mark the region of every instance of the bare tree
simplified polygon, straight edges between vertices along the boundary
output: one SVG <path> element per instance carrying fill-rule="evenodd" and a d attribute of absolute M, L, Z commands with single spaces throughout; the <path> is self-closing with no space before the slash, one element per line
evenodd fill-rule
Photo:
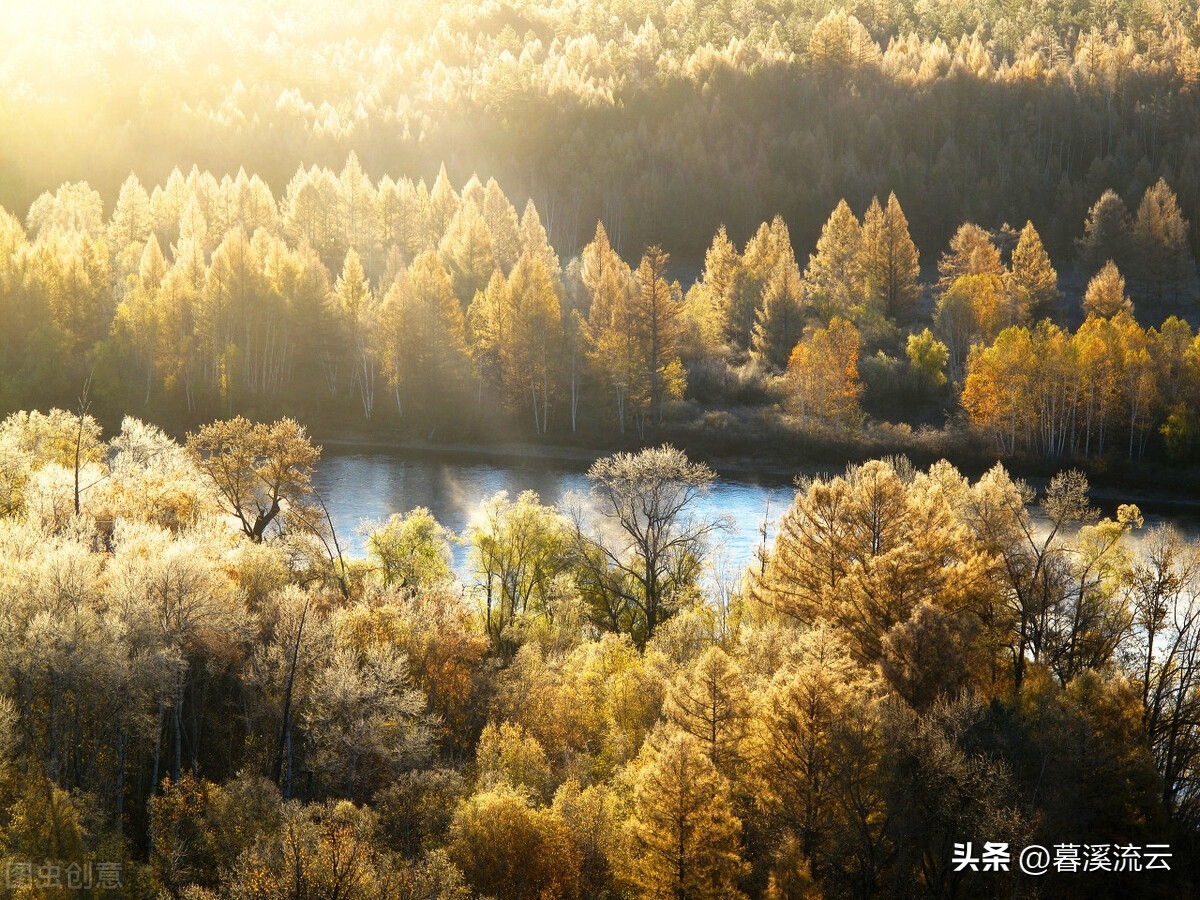
<path fill-rule="evenodd" d="M 587 472 L 592 485 L 589 506 L 575 500 L 573 512 L 576 553 L 583 576 L 591 583 L 604 586 L 604 605 L 609 608 L 614 601 L 636 613 L 632 618 L 609 617 L 613 622 L 626 621 L 640 644 L 678 607 L 680 597 L 694 587 L 705 566 L 711 535 L 731 527 L 727 519 L 702 516 L 698 504 L 716 475 L 705 464 L 691 462 L 682 451 L 667 445 L 633 454 L 621 453 L 598 460 Z"/>

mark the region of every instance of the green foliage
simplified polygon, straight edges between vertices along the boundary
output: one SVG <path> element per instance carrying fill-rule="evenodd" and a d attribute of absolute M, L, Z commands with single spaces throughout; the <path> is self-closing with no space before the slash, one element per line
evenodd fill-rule
<path fill-rule="evenodd" d="M 1185 461 L 1193 458 L 1197 449 L 1200 445 L 1200 422 L 1193 411 L 1182 403 L 1173 408 L 1160 429 L 1165 442 L 1168 456 L 1175 461 Z"/>
<path fill-rule="evenodd" d="M 1194 294 L 1196 279 L 1195 260 L 1189 245 L 1188 222 L 1184 219 L 1176 197 L 1162 177 L 1143 195 L 1131 228 L 1131 239 L 1137 253 L 1135 271 L 1148 299 L 1158 300 L 1167 296 L 1189 298 Z"/>
<path fill-rule="evenodd" d="M 762 303 L 756 314 L 751 343 L 751 355 L 772 370 L 780 373 L 785 369 L 792 350 L 801 337 L 803 330 L 803 299 L 800 278 L 793 264 L 786 267 L 776 267 L 772 272 L 762 296 Z"/>
<path fill-rule="evenodd" d="M 496 645 L 511 644 L 520 631 L 540 618 L 552 624 L 556 617 L 567 614 L 571 591 L 568 577 L 567 549 L 571 545 L 567 520 L 552 507 L 542 505 L 536 493 L 526 490 L 513 502 L 503 490 L 484 503 L 482 523 L 471 528 L 468 536 L 486 633 Z"/>
<path fill-rule="evenodd" d="M 927 328 L 919 334 L 910 334 L 906 343 L 906 351 L 912 375 L 917 384 L 919 392 L 923 394 L 930 390 L 935 390 L 946 384 L 945 370 L 949 359 L 949 351 L 946 345 L 935 338 L 931 331 Z"/>
<path fill-rule="evenodd" d="M 1077 242 L 1078 263 L 1081 271 L 1089 276 L 1095 273 L 1108 261 L 1113 261 L 1121 265 L 1127 265 L 1130 256 L 1129 235 L 1131 224 L 1128 209 L 1122 199 L 1113 190 L 1106 190 L 1090 209 L 1084 227 L 1084 234 Z"/>
<path fill-rule="evenodd" d="M 393 514 L 387 522 L 367 530 L 367 548 L 370 557 L 380 569 L 385 586 L 417 591 L 432 588 L 452 577 L 449 534 L 424 507 L 416 507 L 405 515 Z"/>

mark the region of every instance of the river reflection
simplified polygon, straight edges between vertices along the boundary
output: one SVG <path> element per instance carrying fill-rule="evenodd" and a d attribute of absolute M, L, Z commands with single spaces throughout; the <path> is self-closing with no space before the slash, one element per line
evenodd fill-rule
<path fill-rule="evenodd" d="M 328 453 L 320 462 L 313 483 L 326 501 L 340 541 L 351 556 L 366 556 L 363 526 L 419 506 L 427 507 L 441 524 L 460 535 L 472 524 L 485 500 L 504 489 L 512 499 L 525 490 L 535 491 L 545 504 L 558 504 L 569 491 L 586 492 L 589 484 L 583 469 L 532 458 L 527 464 L 455 461 L 387 453 Z M 732 526 L 712 555 L 719 578 L 735 580 L 751 561 L 762 540 L 761 529 L 766 521 L 768 540 L 772 540 L 776 523 L 792 502 L 793 489 L 787 485 L 718 478 L 698 509 L 702 515 L 727 516 Z M 1155 525 L 1172 524 L 1193 540 L 1200 536 L 1200 514 L 1193 508 L 1139 503 L 1146 525 L 1131 536 L 1135 547 Z M 471 577 L 466 547 L 454 545 L 454 568 L 465 581 Z M 1119 501 L 1107 498 L 1095 502 L 1103 514 L 1113 516 Z M 1036 520 L 1041 510 L 1031 509 Z"/>
<path fill-rule="evenodd" d="M 558 504 L 569 491 L 586 492 L 589 485 L 584 471 L 531 460 L 529 466 L 437 460 L 388 454 L 330 454 L 321 460 L 313 483 L 325 500 L 339 538 L 351 556 L 366 556 L 363 525 L 420 506 L 428 508 L 439 522 L 456 533 L 462 533 L 473 523 L 484 501 L 504 489 L 512 499 L 524 490 L 534 490 L 545 504 Z M 762 540 L 761 529 L 766 519 L 769 537 L 773 536 L 775 523 L 792 502 L 793 489 L 785 485 L 763 485 L 719 478 L 697 508 L 700 515 L 727 516 L 732 526 L 714 553 L 717 572 L 735 578 L 749 564 Z M 469 578 L 466 547 L 454 547 L 454 566 L 460 577 Z"/>

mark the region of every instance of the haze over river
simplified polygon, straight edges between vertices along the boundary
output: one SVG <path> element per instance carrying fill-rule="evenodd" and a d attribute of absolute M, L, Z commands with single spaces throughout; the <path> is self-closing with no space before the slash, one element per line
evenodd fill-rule
<path fill-rule="evenodd" d="M 586 493 L 589 487 L 584 465 L 531 458 L 524 462 L 440 460 L 430 456 L 387 452 L 340 452 L 327 450 L 317 468 L 313 483 L 325 500 L 344 550 L 352 557 L 366 556 L 363 522 L 386 520 L 391 513 L 405 513 L 417 506 L 426 506 L 440 523 L 460 535 L 475 521 L 483 502 L 504 489 L 512 500 L 524 490 L 534 490 L 545 504 L 556 504 L 570 491 Z M 754 481 L 718 477 L 699 508 L 701 515 L 727 516 L 732 526 L 713 555 L 718 578 L 735 581 L 763 541 L 760 530 L 767 519 L 769 540 L 780 517 L 792 503 L 793 487 L 777 478 Z M 1200 537 L 1200 510 L 1193 507 L 1158 507 L 1140 502 L 1146 529 L 1164 522 L 1174 524 L 1192 539 Z M 454 567 L 462 579 L 470 581 L 467 548 L 453 545 Z M 1097 503 L 1107 515 L 1113 514 L 1118 500 L 1105 498 Z"/>

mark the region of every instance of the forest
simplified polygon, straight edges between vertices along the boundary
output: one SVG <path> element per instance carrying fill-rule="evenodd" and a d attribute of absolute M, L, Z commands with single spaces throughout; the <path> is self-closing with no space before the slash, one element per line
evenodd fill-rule
<path fill-rule="evenodd" d="M 88 5 L 56 0 L 6 22 L 10 51 L 0 71 L 0 307 L 0 411 L 76 406 L 86 393 L 109 428 L 128 413 L 182 432 L 217 417 L 295 418 L 330 432 L 382 430 L 476 442 L 537 439 L 622 450 L 665 439 L 718 456 L 721 446 L 778 446 L 860 460 L 857 446 L 933 459 L 1071 460 L 1099 472 L 1122 460 L 1190 461 L 1198 448 L 1195 250 L 1199 14 L 1195 4 L 1138 0 L 1067 4 L 741 4 L 643 0 L 366 4 L 326 11 L 288 0 L 243 4 L 211 0 L 165 11 L 152 4 Z"/>
<path fill-rule="evenodd" d="M 849 449 L 865 438 L 891 451 L 1083 460 L 1193 459 L 1200 441 L 1200 341 L 1188 321 L 1196 290 L 1195 264 L 1178 198 L 1163 179 L 1146 189 L 1132 214 L 1121 196 L 1108 190 L 1091 206 L 1077 239 L 1076 266 L 1087 284 L 1073 310 L 1037 229 L 961 224 L 938 259 L 936 282 L 922 283 L 919 253 L 895 193 L 856 214 L 843 199 L 833 208 L 803 269 L 782 216 L 761 224 L 740 250 L 720 226 L 692 285 L 683 290 L 662 247 L 648 247 L 635 267 L 618 254 L 602 222 L 578 256 L 562 263 L 531 200 L 519 216 L 497 181 L 473 178 L 456 191 L 443 168 L 431 187 L 406 179 L 371 181 L 352 153 L 339 175 L 316 167 L 298 170 L 280 204 L 258 176 L 178 172 L 150 191 L 129 175 L 107 220 L 101 196 L 84 182 L 69 183 L 34 200 L 25 223 L 0 209 L 0 405 L 11 411 L 49 403 L 71 407 L 90 394 L 106 422 L 130 412 L 178 429 L 219 417 L 289 415 L 345 429 L 386 429 L 487 442 L 498 437 L 632 446 L 666 436 L 707 447 L 721 433 L 760 447 L 781 431 L 791 445 L 816 434 Z M 1136 306 L 1164 315 L 1160 328 L 1139 325 Z"/>
<path fill-rule="evenodd" d="M 5 898 L 126 896 L 135 900 L 687 900 L 805 898 L 1179 897 L 1197 895 L 1200 852 L 1200 544 L 1125 503 L 1094 507 L 1092 484 L 1194 486 L 1200 449 L 1200 5 L 1191 0 L 817 2 L 813 0 L 377 0 L 320 6 L 297 0 L 96 3 L 48 0 L 0 15 L 0 860 Z M 587 488 L 549 504 L 533 492 L 478 497 L 470 525 L 454 533 L 419 506 L 361 526 L 364 556 L 352 557 L 314 480 L 326 440 L 442 448 L 514 443 L 524 452 L 588 454 Z M 726 460 L 798 475 L 792 502 L 745 572 L 724 573 L 716 550 L 733 524 L 704 505 Z M 1050 848 L 1043 875 L 1018 862 L 1027 848 Z"/>
<path fill-rule="evenodd" d="M 310 482 L 320 451 L 295 421 L 218 420 L 191 432 L 183 444 L 131 417 L 108 442 L 91 416 L 59 410 L 13 414 L 0 424 L 4 617 L 0 618 L 0 841 L 12 896 L 111 896 L 171 898 L 409 898 L 1185 896 L 1194 884 L 1200 820 L 1200 546 L 1165 526 L 1144 533 L 1136 505 L 1103 518 L 1089 505 L 1087 478 L 1065 470 L 1040 497 L 998 465 L 974 482 L 944 461 L 920 471 L 900 456 L 850 467 L 840 476 L 802 480 L 776 536 L 740 581 L 715 583 L 708 565 L 715 540 L 730 523 L 698 512 L 714 472 L 669 445 L 599 459 L 588 472 L 589 491 L 548 507 L 533 493 L 487 497 L 473 526 L 453 536 L 421 507 L 367 527 L 367 558 L 345 559 Z M 1056 864 L 1042 877 L 953 866 L 958 847 L 991 843 L 1055 846 Z M 471 576 L 463 582 L 450 570 L 450 540 L 468 545 Z M 66 886 L 69 865 L 107 874 L 108 886 Z M 1153 847 L 1164 865 L 1142 867 Z"/>
<path fill-rule="evenodd" d="M 1191 222 L 1199 210 L 1197 4 L 1188 0 L 1089 0 L 1022 3 L 900 0 L 884 3 L 791 0 L 770 4 L 700 0 L 542 0 L 363 3 L 323 8 L 296 1 L 96 4 L 50 0 L 4 22 L 9 51 L 0 70 L 1 204 L 17 211 L 65 181 L 89 180 L 110 203 L 131 168 L 146 185 L 162 182 L 173 168 L 258 173 L 279 197 L 299 164 L 340 169 L 352 149 L 374 178 L 403 174 L 431 185 L 443 161 L 455 183 L 495 177 L 522 206 L 535 199 L 555 248 L 574 256 L 602 219 L 622 254 L 632 257 L 654 243 L 680 258 L 696 259 L 722 221 L 739 243 L 778 212 L 808 246 L 840 197 L 860 212 L 873 196 L 896 192 L 913 222 L 914 238 L 927 253 L 944 245 L 963 220 L 991 227 L 1033 219 L 1055 255 L 1067 252 L 1087 209 L 1106 188 L 1135 199 L 1161 176 L 1171 184 Z"/>

